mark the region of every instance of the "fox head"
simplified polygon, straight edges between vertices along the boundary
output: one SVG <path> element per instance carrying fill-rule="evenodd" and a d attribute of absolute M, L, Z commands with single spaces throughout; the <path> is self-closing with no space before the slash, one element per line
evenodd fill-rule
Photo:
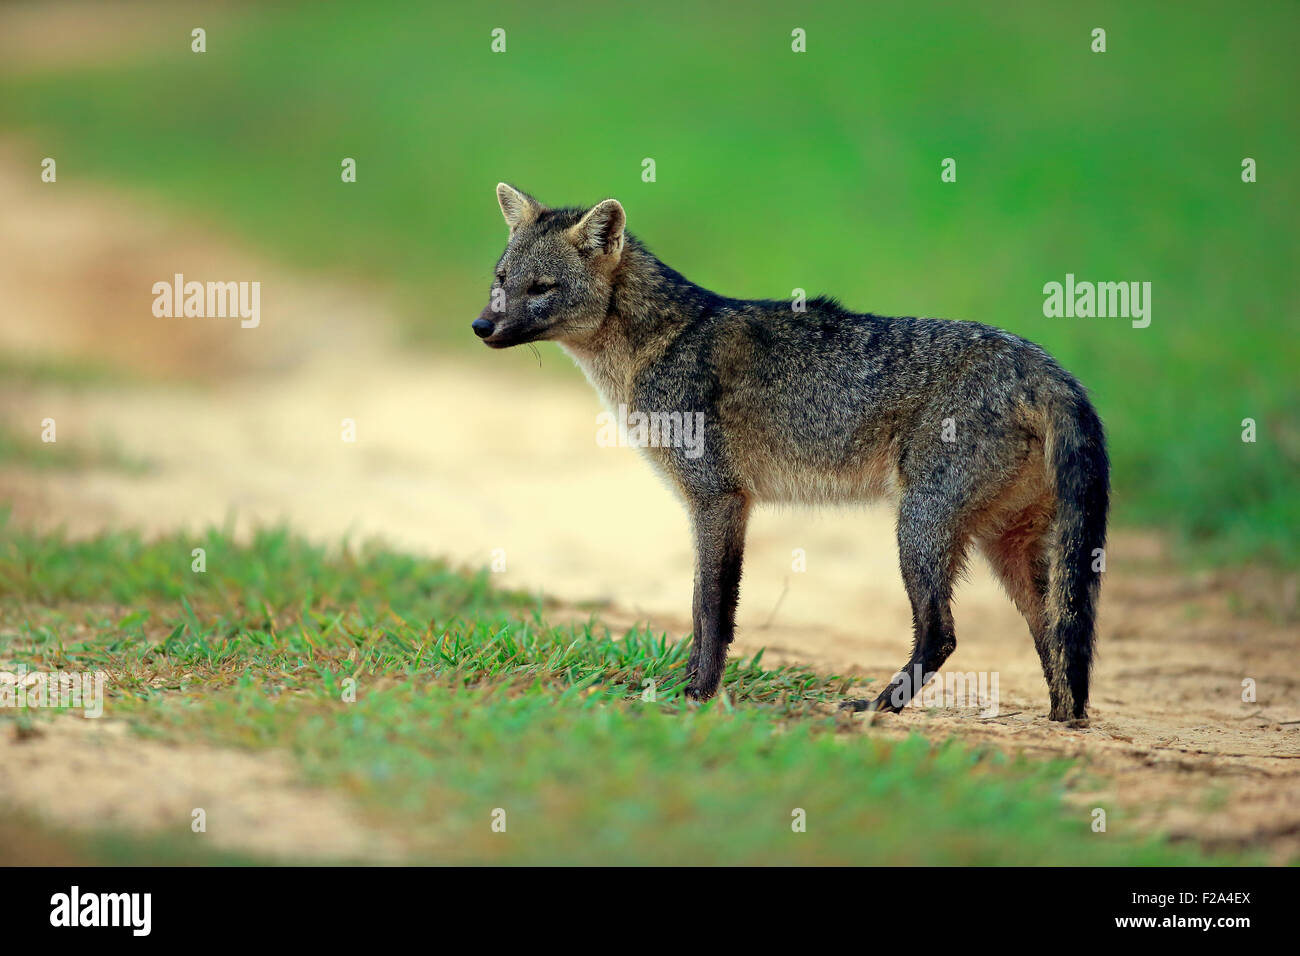
<path fill-rule="evenodd" d="M 496 188 L 497 199 L 509 230 L 508 244 L 498 262 L 488 305 L 472 323 L 473 330 L 489 347 L 502 348 L 539 340 L 578 341 L 598 329 L 608 313 L 613 280 L 624 250 L 625 211 L 619 202 L 608 198 L 590 209 L 549 209 L 530 196 L 502 182 Z"/>

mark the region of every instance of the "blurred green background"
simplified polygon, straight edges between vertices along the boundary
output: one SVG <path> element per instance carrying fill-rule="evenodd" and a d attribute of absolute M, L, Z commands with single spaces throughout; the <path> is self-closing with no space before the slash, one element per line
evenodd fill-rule
<path fill-rule="evenodd" d="M 465 327 L 483 303 L 504 234 L 492 189 L 503 178 L 553 204 L 589 203 L 613 194 L 627 206 L 630 229 L 689 278 L 729 296 L 787 298 L 794 287 L 833 294 L 858 311 L 971 319 L 998 325 L 1042 343 L 1090 387 L 1112 437 L 1116 518 L 1178 531 L 1189 560 L 1299 562 L 1300 454 L 1296 279 L 1297 7 L 1292 3 L 1104 3 L 1065 9 L 1029 3 L 749 4 L 708 9 L 689 3 L 453 6 L 401 2 L 231 5 L 192 11 L 193 25 L 207 29 L 207 53 L 192 54 L 188 26 L 141 54 L 33 69 L 0 64 L 0 126 L 21 132 L 37 157 L 59 151 L 61 178 L 90 176 L 151 195 L 237 231 L 256 249 L 303 267 L 385 284 L 397 291 L 413 341 L 467 360 L 483 360 Z M 1093 281 L 1151 281 L 1152 326 L 1133 330 L 1127 320 L 1044 318 L 1042 286 L 1069 273 Z M 357 159 L 358 183 L 340 184 L 341 158 Z M 1241 182 L 1242 158 L 1258 161 L 1258 183 Z M 957 183 L 939 181 L 944 157 L 957 159 Z M 1242 443 L 1242 418 L 1258 421 L 1258 442 Z M 1107 30 L 1107 53 L 1090 52 L 1093 28 Z M 793 28 L 807 30 L 807 53 L 791 52 Z M 492 29 L 506 30 L 506 53 L 490 51 Z M 642 182 L 642 159 L 656 161 L 657 182 Z"/>

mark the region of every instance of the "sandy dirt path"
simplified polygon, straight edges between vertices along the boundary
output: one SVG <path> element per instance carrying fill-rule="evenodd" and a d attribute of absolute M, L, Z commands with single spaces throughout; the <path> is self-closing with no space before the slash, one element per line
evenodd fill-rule
<path fill-rule="evenodd" d="M 415 351 L 398 343 L 381 293 L 290 273 L 249 257 L 222 237 L 72 182 L 41 186 L 29 152 L 12 143 L 0 151 L 0 354 L 88 358 L 127 370 L 126 383 L 77 387 L 0 383 L 0 424 L 35 437 L 42 418 L 56 418 L 60 442 L 90 447 L 109 439 L 126 456 L 148 462 L 146 471 L 0 469 L 0 493 L 22 521 L 88 534 L 99 528 L 196 529 L 234 515 L 239 529 L 281 520 L 317 541 L 376 535 L 399 547 L 479 566 L 504 558 L 500 584 L 542 590 L 574 609 L 594 603 L 615 627 L 642 621 L 679 635 L 689 629 L 691 559 L 684 511 L 634 451 L 596 446 L 597 397 L 578 376 L 541 368 L 531 352 Z M 1082 807 L 1105 806 L 1118 827 L 1158 827 L 1211 846 L 1260 848 L 1277 862 L 1300 854 L 1300 668 L 1295 622 L 1279 617 L 1276 589 L 1296 586 L 1275 576 L 1177 574 L 1151 535 L 1116 534 L 1109 553 L 1091 729 L 1067 730 L 1046 720 L 1046 691 L 1026 626 L 979 560 L 959 591 L 955 610 L 959 647 L 947 670 L 998 674 L 999 716 L 986 717 L 974 705 L 910 710 L 877 720 L 870 732 L 950 735 L 1034 753 L 1079 756 L 1084 767 L 1072 796 Z M 760 511 L 752 522 L 739 617 L 738 648 L 882 681 L 903 663 L 910 644 L 910 613 L 895 561 L 892 515 L 885 510 L 823 511 Z M 152 284 L 178 272 L 198 278 L 262 282 L 262 326 L 246 330 L 230 319 L 159 319 L 150 314 Z M 0 799 L 30 805 L 34 800 L 0 774 Z M 430 314 L 430 321 L 468 330 L 469 316 Z M 1242 702 L 1242 680 L 1256 681 L 1257 702 Z M 541 357 L 548 367 L 568 362 L 549 346 Z M 356 442 L 342 440 L 343 419 L 355 421 Z"/>

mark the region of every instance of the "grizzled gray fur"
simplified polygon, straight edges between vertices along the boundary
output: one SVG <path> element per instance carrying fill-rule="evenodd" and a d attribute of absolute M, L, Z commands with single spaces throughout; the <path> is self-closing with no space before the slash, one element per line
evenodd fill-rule
<path fill-rule="evenodd" d="M 1052 720 L 1086 721 L 1102 548 L 1105 542 L 1109 469 L 1101 423 L 1081 385 L 1036 344 L 990 326 L 969 322 L 854 314 L 827 297 L 810 300 L 800 312 L 790 302 L 726 298 L 701 288 L 658 260 L 625 229 L 625 209 L 612 198 L 589 208 L 550 208 L 504 183 L 496 192 L 511 235 L 498 264 L 490 303 L 472 325 L 487 346 L 499 349 L 537 340 L 555 340 L 572 356 L 608 404 L 646 413 L 704 413 L 703 453 L 665 443 L 644 451 L 689 509 L 697 552 L 689 696 L 708 699 L 719 687 L 733 634 L 747 518 L 758 502 L 832 504 L 886 499 L 897 505 L 900 565 L 914 615 L 912 657 L 874 700 L 846 702 L 851 709 L 895 711 L 905 706 L 955 649 L 951 592 L 972 546 L 984 553 L 1029 625 L 1047 681 Z"/>

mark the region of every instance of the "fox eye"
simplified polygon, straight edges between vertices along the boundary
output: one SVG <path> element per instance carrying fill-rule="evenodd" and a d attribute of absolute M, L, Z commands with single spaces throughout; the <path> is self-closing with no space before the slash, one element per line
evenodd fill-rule
<path fill-rule="evenodd" d="M 534 280 L 531 284 L 528 290 L 528 295 L 537 296 L 543 295 L 552 290 L 555 286 L 554 281 L 541 280 Z"/>

